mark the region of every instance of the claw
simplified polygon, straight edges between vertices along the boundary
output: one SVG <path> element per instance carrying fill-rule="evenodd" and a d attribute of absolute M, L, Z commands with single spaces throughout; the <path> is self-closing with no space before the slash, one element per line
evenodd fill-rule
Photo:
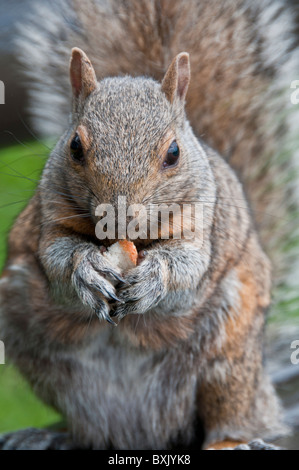
<path fill-rule="evenodd" d="M 111 318 L 108 312 L 107 314 L 105 314 L 104 318 L 106 321 L 114 326 L 118 326 L 117 325 Z M 100 311 L 100 310 L 95 309 L 95 312 L 98 318 L 101 319 L 102 319 L 102 315 L 103 315 Z"/>
<path fill-rule="evenodd" d="M 107 298 L 109 298 L 108 302 L 116 302 L 114 301 L 121 303 L 126 303 L 118 297 L 112 292 L 104 287 L 102 289 L 98 288 L 100 287 L 94 286 L 94 288 Z"/>
<path fill-rule="evenodd" d="M 109 296 L 115 301 L 120 302 L 118 303 L 124 304 L 125 302 L 114 294 L 109 292 Z"/>
<path fill-rule="evenodd" d="M 120 283 L 124 285 L 129 285 L 131 284 L 127 282 L 129 281 L 127 281 L 121 276 L 116 273 L 111 271 L 109 271 L 105 272 L 109 275 L 110 275 L 116 279 Z"/>
<path fill-rule="evenodd" d="M 111 318 L 109 314 L 107 314 L 105 318 L 107 322 L 113 325 L 113 326 L 117 326 L 117 325 Z"/>

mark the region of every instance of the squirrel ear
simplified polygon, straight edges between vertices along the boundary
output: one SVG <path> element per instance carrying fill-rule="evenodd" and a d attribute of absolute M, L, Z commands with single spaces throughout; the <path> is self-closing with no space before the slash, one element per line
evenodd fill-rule
<path fill-rule="evenodd" d="M 89 59 L 85 53 L 81 49 L 77 48 L 73 48 L 71 57 L 70 66 L 70 79 L 72 87 L 74 97 L 76 100 L 81 97 L 84 99 L 88 97 L 92 91 L 96 89 L 97 85 L 97 81 L 94 69 Z"/>
<path fill-rule="evenodd" d="M 171 104 L 177 98 L 182 101 L 185 99 L 187 92 L 190 80 L 190 69 L 189 54 L 185 52 L 182 52 L 175 57 L 169 67 L 166 73 L 162 82 L 162 90 Z"/>

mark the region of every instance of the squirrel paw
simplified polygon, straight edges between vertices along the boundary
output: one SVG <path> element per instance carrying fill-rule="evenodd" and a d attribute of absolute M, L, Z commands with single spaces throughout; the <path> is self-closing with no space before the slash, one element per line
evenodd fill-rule
<path fill-rule="evenodd" d="M 122 302 L 120 298 L 116 294 L 115 288 L 111 281 L 115 280 L 119 283 L 123 284 L 127 283 L 121 276 L 119 272 L 115 270 L 103 256 L 99 250 L 87 250 L 87 252 L 80 253 L 80 257 L 75 265 L 75 268 L 72 275 L 72 283 L 79 298 L 84 305 L 90 308 L 96 313 L 99 318 L 103 318 L 111 323 L 115 323 L 111 319 L 109 314 L 111 307 L 109 302 L 115 301 Z"/>
<path fill-rule="evenodd" d="M 155 256 L 148 256 L 145 260 L 135 268 L 130 270 L 125 277 L 125 279 L 129 285 L 121 287 L 118 291 L 118 296 L 121 302 L 115 302 L 114 309 L 110 316 L 121 318 L 128 314 L 142 314 L 155 307 L 165 296 L 167 292 L 163 276 L 163 267 L 161 261 Z"/>

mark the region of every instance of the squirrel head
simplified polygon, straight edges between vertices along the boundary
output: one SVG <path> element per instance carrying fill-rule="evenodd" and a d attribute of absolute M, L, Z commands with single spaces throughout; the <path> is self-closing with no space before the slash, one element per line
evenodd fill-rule
<path fill-rule="evenodd" d="M 67 161 L 64 176 L 73 192 L 72 196 L 79 205 L 82 200 L 88 201 L 90 211 L 94 221 L 96 208 L 100 204 L 110 204 L 117 208 L 118 196 L 125 196 L 127 205 L 140 204 L 147 206 L 151 204 L 182 204 L 185 200 L 190 201 L 195 195 L 192 180 L 195 176 L 194 157 L 190 151 L 187 134 L 191 130 L 185 116 L 184 105 L 190 79 L 189 55 L 184 52 L 177 55 L 170 65 L 161 84 L 150 78 L 140 77 L 134 78 L 129 76 L 106 78 L 98 83 L 92 63 L 81 49 L 73 48 L 70 66 L 70 78 L 73 94 L 73 106 L 71 127 L 63 144 L 63 153 Z"/>

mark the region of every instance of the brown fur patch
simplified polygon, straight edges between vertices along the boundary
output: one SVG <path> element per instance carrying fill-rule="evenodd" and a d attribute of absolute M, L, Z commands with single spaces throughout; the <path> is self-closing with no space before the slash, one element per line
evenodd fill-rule
<path fill-rule="evenodd" d="M 163 160 L 166 156 L 168 149 L 172 142 L 175 138 L 175 134 L 174 134 L 173 130 L 169 130 L 166 134 L 161 140 L 158 147 L 159 148 L 159 152 L 158 152 L 162 162 Z"/>
<path fill-rule="evenodd" d="M 67 201 L 63 201 L 62 205 L 57 205 L 55 212 L 55 218 L 52 225 L 50 227 L 49 232 L 50 241 L 51 243 L 53 240 L 54 231 L 56 237 L 70 235 L 70 232 L 80 235 L 87 235 L 95 238 L 95 226 L 93 222 L 90 218 L 83 217 L 84 213 L 78 209 L 72 206 L 72 204 Z M 46 238 L 48 233 L 45 230 L 43 237 Z"/>
<path fill-rule="evenodd" d="M 45 325 L 48 329 L 49 333 L 49 340 L 56 341 L 62 344 L 78 344 L 88 337 L 96 335 L 100 329 L 106 328 L 109 326 L 102 322 L 94 315 L 90 315 L 90 319 L 86 315 L 70 314 L 72 313 L 67 314 L 63 311 L 59 309 L 51 311 L 48 310 L 46 316 L 42 315 Z"/>
<path fill-rule="evenodd" d="M 182 317 L 177 316 L 159 317 L 151 315 L 130 315 L 124 318 L 120 323 L 118 327 L 124 331 L 132 343 L 133 345 L 147 349 L 160 350 L 167 347 L 171 347 L 177 344 L 181 341 L 186 341 L 194 332 L 194 325 L 197 313 L 194 313 L 188 316 Z"/>
<path fill-rule="evenodd" d="M 80 138 L 83 148 L 85 152 L 88 152 L 92 146 L 93 141 L 92 137 L 88 131 L 88 129 L 87 127 L 83 125 L 79 125 L 77 129 L 77 132 Z"/>
<path fill-rule="evenodd" d="M 241 267 L 237 267 L 238 276 L 242 284 L 241 288 L 239 292 L 240 298 L 240 312 L 238 312 L 238 316 L 233 312 L 228 318 L 225 325 L 226 339 L 226 344 L 225 348 L 228 354 L 236 355 L 235 349 L 236 345 L 241 343 L 240 339 L 247 334 L 248 328 L 251 327 L 253 318 L 256 312 L 257 302 L 257 292 L 255 280 L 252 278 L 252 274 L 248 272 Z"/>
<path fill-rule="evenodd" d="M 246 338 L 255 322 L 255 317 L 260 316 L 263 322 L 263 307 L 259 301 L 259 291 L 256 279 L 248 268 L 242 264 L 236 268 L 237 276 L 241 283 L 241 287 L 239 291 L 240 301 L 239 311 L 237 313 L 233 311 L 228 317 L 225 324 L 225 343 L 223 347 L 223 352 L 227 358 L 231 362 L 244 354 L 244 345 Z"/>

